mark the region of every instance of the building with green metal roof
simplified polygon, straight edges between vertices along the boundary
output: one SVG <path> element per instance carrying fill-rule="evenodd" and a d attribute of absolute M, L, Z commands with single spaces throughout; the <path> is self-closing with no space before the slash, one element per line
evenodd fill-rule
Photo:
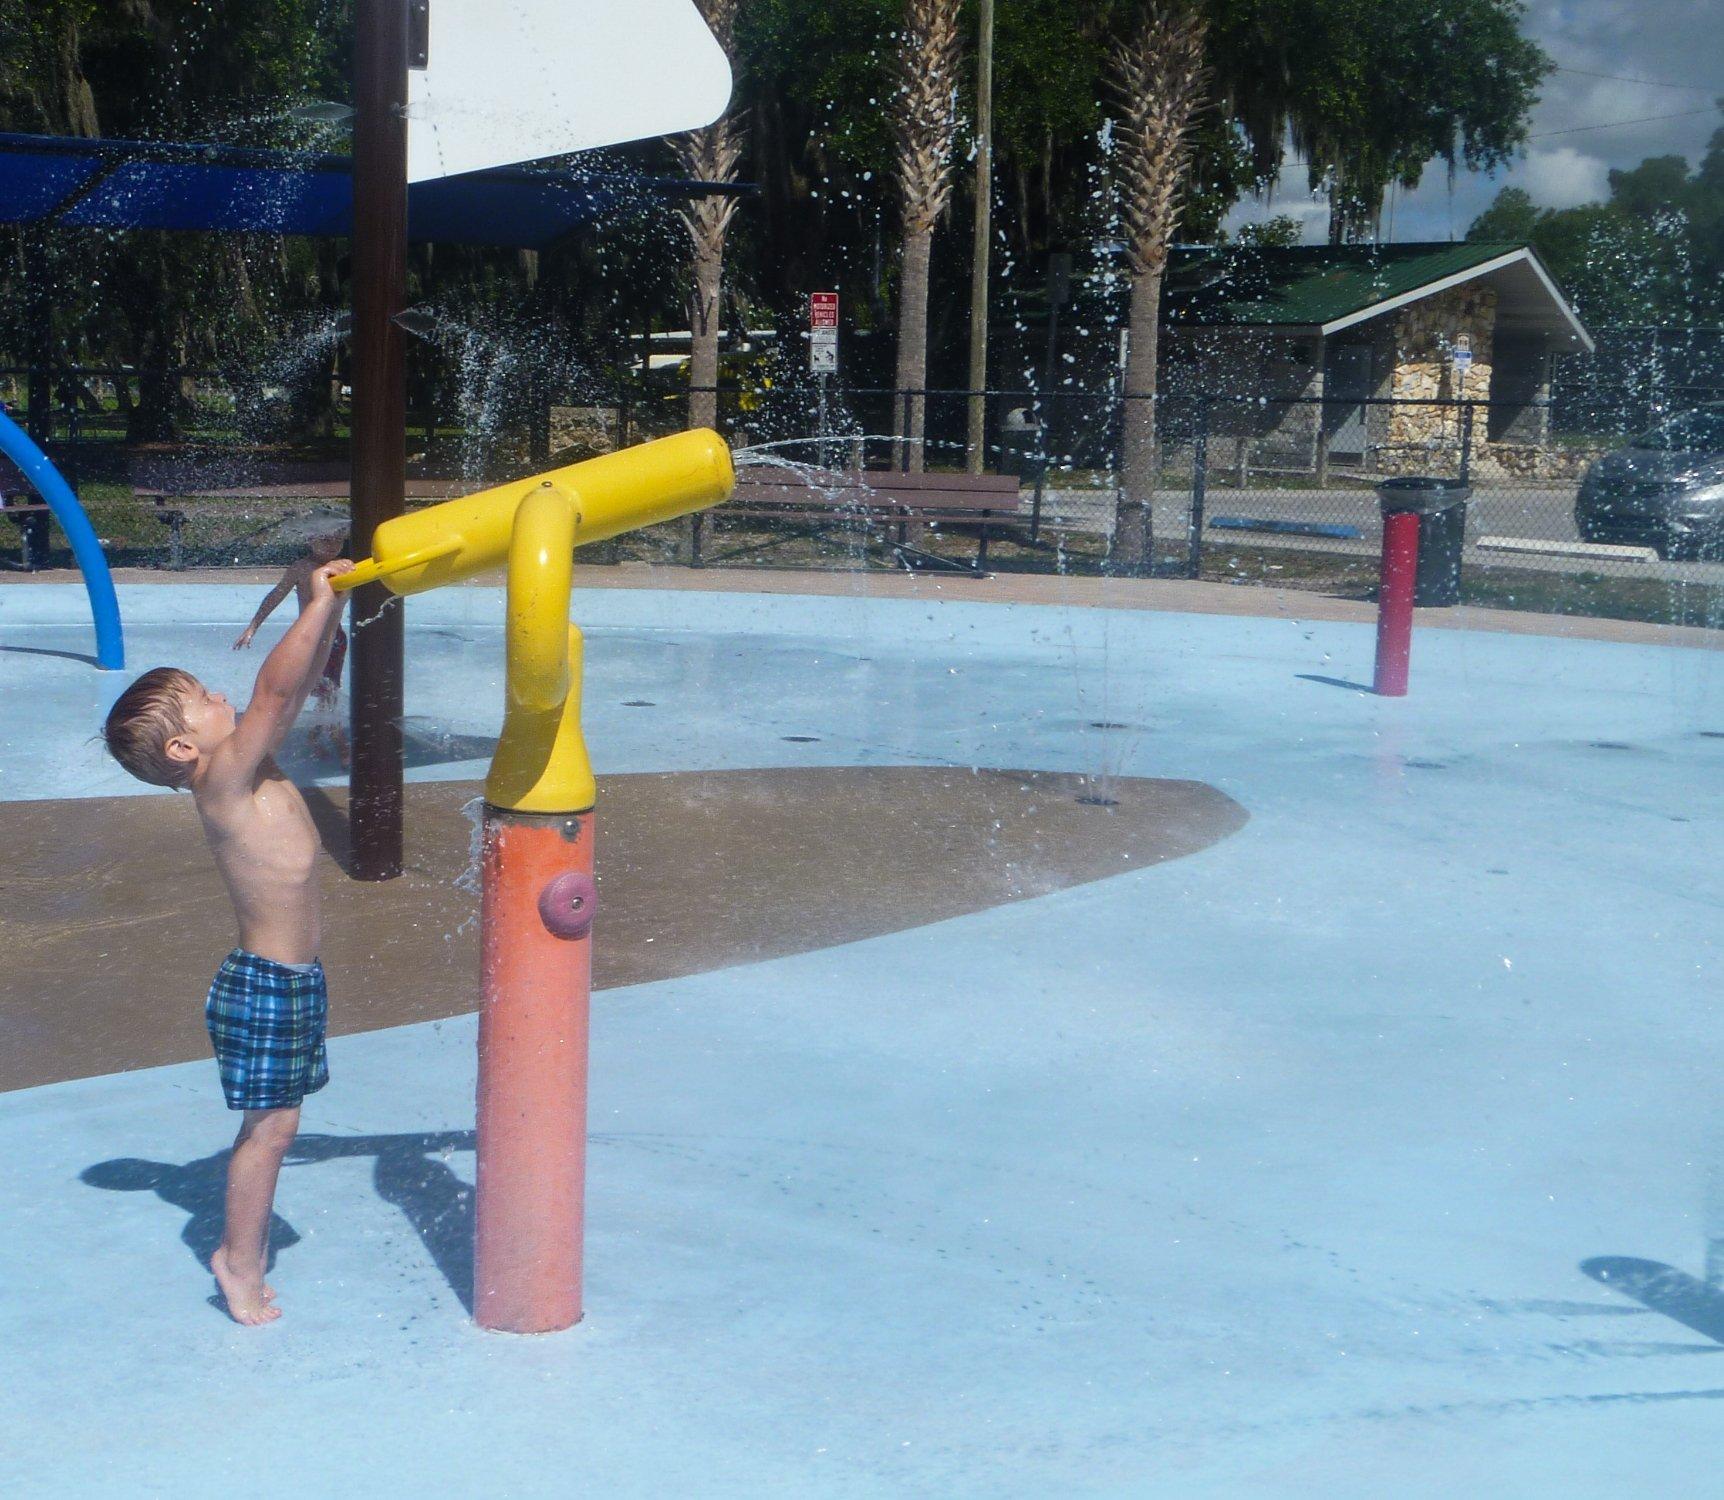
<path fill-rule="evenodd" d="M 1592 338 L 1534 250 L 1526 245 L 1463 242 L 1366 246 L 1182 247 L 1170 259 L 1164 286 L 1164 390 L 1213 396 L 1211 429 L 1264 456 L 1326 471 L 1332 464 L 1375 472 L 1454 471 L 1463 453 L 1533 466 L 1546 441 L 1551 360 L 1559 354 L 1592 351 Z"/>

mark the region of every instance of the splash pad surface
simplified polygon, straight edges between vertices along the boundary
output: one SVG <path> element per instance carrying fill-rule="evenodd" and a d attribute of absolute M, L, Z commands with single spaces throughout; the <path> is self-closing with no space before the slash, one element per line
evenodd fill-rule
<path fill-rule="evenodd" d="M 1702 1279 L 1724 1236 L 1707 1196 L 1720 1146 L 1711 1111 L 1720 1053 L 1713 1022 L 1724 792 L 1724 668 L 1712 651 L 1432 630 L 1416 638 L 1413 698 L 1389 704 L 1350 689 L 1369 668 L 1369 629 L 1350 624 L 880 600 L 593 591 L 580 598 L 589 643 L 588 730 L 599 774 L 854 766 L 992 767 L 1206 782 L 1251 815 L 1237 832 L 1185 857 L 860 941 L 606 991 L 594 1002 L 587 1320 L 573 1333 L 531 1342 L 477 1334 L 461 1309 L 472 1155 L 473 1023 L 464 1017 L 340 1038 L 278 1200 L 282 1323 L 260 1334 L 232 1327 L 204 1304 L 227 1130 L 212 1066 L 203 1061 L 0 1094 L 0 1328 L 18 1358 L 0 1399 L 9 1464 L 28 1493 L 161 1492 L 242 1481 L 255 1493 L 468 1491 L 894 1494 L 1604 1494 L 1692 1488 L 1723 1398 L 1705 1297 L 1656 1311 L 1580 1269 L 1602 1257 L 1643 1257 Z M 145 796 L 86 743 L 119 682 L 54 653 L 88 649 L 71 589 L 0 589 L 0 678 L 7 797 Z M 497 593 L 469 588 L 410 602 L 408 714 L 421 728 L 416 781 L 479 775 L 501 710 Z M 255 589 L 158 586 L 125 591 L 136 654 L 242 685 L 257 662 L 228 652 Z M 263 1467 L 258 1433 L 316 1435 L 316 1469 Z M 187 923 L 188 1008 L 227 939 Z M 240 1396 L 244 1423 L 211 1421 Z"/>

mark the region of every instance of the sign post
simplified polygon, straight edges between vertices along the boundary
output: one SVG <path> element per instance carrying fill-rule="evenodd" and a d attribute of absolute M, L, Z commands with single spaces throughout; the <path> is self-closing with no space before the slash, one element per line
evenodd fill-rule
<path fill-rule="evenodd" d="M 825 468 L 828 462 L 828 381 L 838 368 L 838 342 L 839 296 L 838 292 L 823 291 L 810 293 L 809 311 L 810 369 L 815 374 L 818 388 L 817 447 L 818 464 Z"/>

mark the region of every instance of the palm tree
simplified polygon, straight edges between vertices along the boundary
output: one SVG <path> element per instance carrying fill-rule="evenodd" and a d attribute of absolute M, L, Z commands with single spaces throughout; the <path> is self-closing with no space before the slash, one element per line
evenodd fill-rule
<path fill-rule="evenodd" d="M 1152 567 L 1153 539 L 1152 503 L 1157 464 L 1155 394 L 1157 387 L 1157 340 L 1163 278 L 1192 144 L 1192 124 L 1206 85 L 1204 19 L 1175 0 L 1151 0 L 1136 11 L 1109 56 L 1109 82 L 1122 110 L 1115 134 L 1131 286 L 1120 483 L 1109 563 L 1111 571 L 1147 577 Z"/>
<path fill-rule="evenodd" d="M 678 210 L 692 242 L 693 276 L 689 313 L 691 336 L 689 427 L 716 426 L 722 277 L 726 236 L 737 203 L 733 195 L 721 193 L 693 198 Z M 736 117 L 728 113 L 711 125 L 673 138 L 672 145 L 683 173 L 693 180 L 712 183 L 734 182 L 742 146 L 742 129 Z M 695 0 L 705 21 L 728 56 L 734 57 L 734 36 L 739 0 Z"/>
<path fill-rule="evenodd" d="M 961 0 L 907 0 L 894 61 L 897 90 L 891 119 L 903 235 L 896 375 L 898 392 L 920 391 L 926 387 L 927 327 L 931 244 L 934 227 L 949 202 L 952 186 L 961 46 L 959 26 Z M 906 442 L 908 468 L 919 473 L 923 468 L 924 401 L 900 395 L 893 428 Z"/>

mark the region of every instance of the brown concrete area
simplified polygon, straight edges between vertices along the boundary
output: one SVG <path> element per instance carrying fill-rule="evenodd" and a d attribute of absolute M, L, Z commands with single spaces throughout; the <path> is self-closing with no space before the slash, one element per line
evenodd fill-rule
<path fill-rule="evenodd" d="M 1294 589 L 1177 579 L 1142 580 L 999 572 L 978 578 L 876 571 L 692 568 L 639 563 L 580 568 L 576 575 L 578 589 L 615 588 L 825 596 L 930 599 L 1192 613 L 1247 617 L 1375 623 L 1376 605 Z M 1418 626 L 1616 642 L 1720 649 L 1723 632 L 1698 626 L 1673 626 L 1623 620 L 1462 606 L 1415 610 Z M 191 569 L 180 571 L 115 569 L 116 582 L 124 584 L 240 583 L 269 585 L 279 577 L 279 569 Z M 26 574 L 0 572 L 0 586 L 39 582 L 80 583 L 81 575 L 69 569 Z M 476 585 L 502 585 L 500 574 L 471 581 Z"/>
<path fill-rule="evenodd" d="M 849 942 L 1025 899 L 1197 852 L 1241 829 L 1248 815 L 1238 804 L 1202 782 L 1122 778 L 1099 788 L 1071 774 L 882 766 L 626 775 L 604 780 L 598 830 L 599 911 L 593 962 L 596 989 L 670 978 Z M 0 927 L 0 1091 L 208 1056 L 201 1006 L 210 975 L 233 940 L 232 917 L 187 796 L 0 803 L 0 842 L 7 859 Z M 345 877 L 345 793 L 313 789 L 309 798 L 324 839 L 325 959 L 332 980 L 332 1031 L 350 1033 L 461 1014 L 476 1005 L 477 898 L 455 887 L 469 857 L 471 824 L 463 812 L 479 783 L 420 783 L 407 787 L 408 874 L 393 883 L 359 884 Z M 1079 801 L 1101 789 L 1116 802 L 1108 807 Z"/>

